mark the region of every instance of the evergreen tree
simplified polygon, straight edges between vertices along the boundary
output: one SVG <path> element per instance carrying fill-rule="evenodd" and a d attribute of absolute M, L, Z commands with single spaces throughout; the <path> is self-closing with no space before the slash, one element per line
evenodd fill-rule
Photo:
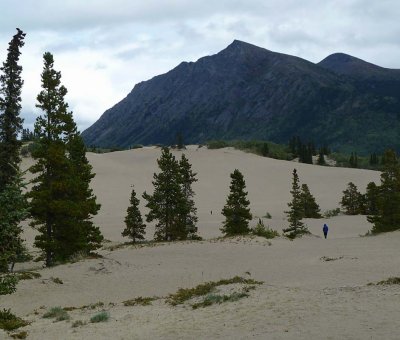
<path fill-rule="evenodd" d="M 304 234 L 309 233 L 308 229 L 301 220 L 302 220 L 304 212 L 304 208 L 302 204 L 302 197 L 300 188 L 299 183 L 299 179 L 296 168 L 293 171 L 292 191 L 290 191 L 292 195 L 292 201 L 288 205 L 290 210 L 285 212 L 288 216 L 289 228 L 283 229 L 283 233 L 289 238 L 293 239 Z"/>
<path fill-rule="evenodd" d="M 182 134 L 181 132 L 178 132 L 176 136 L 176 145 L 177 149 L 179 149 L 180 150 L 185 148 Z"/>
<path fill-rule="evenodd" d="M 301 197 L 303 209 L 303 217 L 306 218 L 321 218 L 320 210 L 319 206 L 316 202 L 314 196 L 311 194 L 307 184 L 302 184 L 301 189 Z"/>
<path fill-rule="evenodd" d="M 147 202 L 146 207 L 150 209 L 146 217 L 147 222 L 151 222 L 156 219 L 155 232 L 154 238 L 159 241 L 166 240 L 172 240 L 185 239 L 187 235 L 187 231 L 181 222 L 180 217 L 187 212 L 187 207 L 184 195 L 181 189 L 181 182 L 179 170 L 179 165 L 175 158 L 169 150 L 170 149 L 163 147 L 161 156 L 157 161 L 158 165 L 161 170 L 159 174 L 154 173 L 153 178 L 154 193 L 150 195 L 144 192 L 143 197 Z"/>
<path fill-rule="evenodd" d="M 138 240 L 143 240 L 144 238 L 146 225 L 143 222 L 141 214 L 139 208 L 139 199 L 136 198 L 136 193 L 132 185 L 132 189 L 130 201 L 130 205 L 127 210 L 127 215 L 125 219 L 126 228 L 122 231 L 122 236 L 129 237 L 134 244 Z"/>
<path fill-rule="evenodd" d="M 196 173 L 192 172 L 191 165 L 188 160 L 184 154 L 182 154 L 181 159 L 179 163 L 180 183 L 184 199 L 184 204 L 181 210 L 182 211 L 180 217 L 181 222 L 185 231 L 185 237 L 190 239 L 197 238 L 197 229 L 196 224 L 198 220 L 197 215 L 197 209 L 193 200 L 194 192 L 192 188 L 192 184 L 197 181 L 196 177 Z"/>
<path fill-rule="evenodd" d="M 222 215 L 225 215 L 225 220 L 221 229 L 222 233 L 228 236 L 243 234 L 248 234 L 250 231 L 249 222 L 252 218 L 249 207 L 250 203 L 247 197 L 246 186 L 244 178 L 241 172 L 236 168 L 230 176 L 231 177 L 230 192 L 227 198 L 226 204 L 222 210 Z"/>
<path fill-rule="evenodd" d="M 96 214 L 99 208 L 89 186 L 90 181 L 94 176 L 85 155 L 85 148 L 72 117 L 72 112 L 68 112 L 68 104 L 63 100 L 68 91 L 61 83 L 61 73 L 54 70 L 54 60 L 51 53 L 45 52 L 44 57 L 44 68 L 41 76 L 42 82 L 42 90 L 37 97 L 37 106 L 42 110 L 44 115 L 37 118 L 35 125 L 35 134 L 37 138 L 37 146 L 31 155 L 37 162 L 29 169 L 32 173 L 37 175 L 32 181 L 34 185 L 29 195 L 31 202 L 32 226 L 38 229 L 39 233 L 35 239 L 35 245 L 46 254 L 46 266 L 51 266 L 56 260 L 65 260 L 78 251 L 88 252 L 99 247 L 102 237 L 98 228 L 94 227 L 90 219 L 92 215 Z"/>
<path fill-rule="evenodd" d="M 12 271 L 15 263 L 19 255 L 21 255 L 24 249 L 22 238 L 21 240 L 22 228 L 19 223 L 28 217 L 28 204 L 25 197 L 22 192 L 22 188 L 24 188 L 24 184 L 22 180 L 22 174 L 18 172 L 13 182 L 7 184 L 3 191 L 0 192 L 0 272 L 5 272 Z"/>
<path fill-rule="evenodd" d="M 25 33 L 17 28 L 17 33 L 13 38 L 9 44 L 7 58 L 0 69 L 2 73 L 0 76 L 0 192 L 5 188 L 7 184 L 15 183 L 14 179 L 17 175 L 19 167 L 20 159 L 19 151 L 22 143 L 17 139 L 19 133 L 21 132 L 23 120 L 20 116 L 21 106 L 21 93 L 23 82 L 21 78 L 22 68 L 18 63 L 21 52 L 20 49 L 24 44 Z"/>
<path fill-rule="evenodd" d="M 354 215 L 361 214 L 363 211 L 363 196 L 360 192 L 359 194 L 357 187 L 354 183 L 350 182 L 349 182 L 346 190 L 343 191 L 343 195 L 342 199 L 340 203 L 341 205 L 344 209 L 346 214 L 350 215 Z"/>
<path fill-rule="evenodd" d="M 365 200 L 365 213 L 369 215 L 376 215 L 378 212 L 378 203 L 380 190 L 378 186 L 373 182 L 369 182 L 366 189 Z"/>
<path fill-rule="evenodd" d="M 326 165 L 326 163 L 322 149 L 319 152 L 319 154 L 317 162 L 318 165 Z"/>
<path fill-rule="evenodd" d="M 379 195 L 377 203 L 377 215 L 368 216 L 368 221 L 374 224 L 372 229 L 372 233 L 376 233 L 392 231 L 400 229 L 400 166 L 396 154 L 393 150 L 386 150 L 383 157 L 384 161 L 384 169 L 381 175 L 381 184 L 379 188 Z"/>

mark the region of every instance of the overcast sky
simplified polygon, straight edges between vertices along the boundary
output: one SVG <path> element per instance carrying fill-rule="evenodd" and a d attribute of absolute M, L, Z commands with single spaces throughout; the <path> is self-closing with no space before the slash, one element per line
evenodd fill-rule
<path fill-rule="evenodd" d="M 333 52 L 344 52 L 384 67 L 400 69 L 400 0 L 201 0 L 83 0 L 0 0 L 0 62 L 5 60 L 8 44 L 18 27 L 27 33 L 21 59 L 24 80 L 22 113 L 27 127 L 31 127 L 40 111 L 35 108 L 36 97 L 40 89 L 40 75 L 43 66 L 42 55 L 46 50 L 54 54 L 55 68 L 62 72 L 62 82 L 69 91 L 67 100 L 82 131 L 98 119 L 103 112 L 125 97 L 136 83 L 168 71 L 183 61 L 195 61 L 203 56 L 218 53 L 236 38 L 274 51 L 298 56 L 316 63 Z"/>

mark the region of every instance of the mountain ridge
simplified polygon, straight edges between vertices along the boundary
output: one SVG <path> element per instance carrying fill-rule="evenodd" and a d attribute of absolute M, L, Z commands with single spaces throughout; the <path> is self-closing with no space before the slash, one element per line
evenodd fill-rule
<path fill-rule="evenodd" d="M 400 70 L 385 69 L 344 54 L 333 54 L 316 64 L 301 58 L 271 51 L 236 39 L 219 53 L 201 58 L 194 62 L 183 62 L 166 73 L 135 85 L 131 92 L 121 101 L 105 112 L 96 123 L 84 131 L 82 135 L 87 145 L 126 147 L 133 144 L 172 144 L 178 132 L 183 134 L 186 143 L 201 143 L 210 139 L 261 139 L 284 143 L 293 135 L 299 135 L 304 138 L 331 145 L 339 149 L 361 149 L 365 151 L 377 151 L 388 146 L 399 148 L 399 142 L 393 129 L 399 127 L 400 90 Z M 386 130 L 386 138 L 377 127 L 377 121 L 381 121 L 382 132 Z M 366 136 L 357 131 L 361 127 Z"/>

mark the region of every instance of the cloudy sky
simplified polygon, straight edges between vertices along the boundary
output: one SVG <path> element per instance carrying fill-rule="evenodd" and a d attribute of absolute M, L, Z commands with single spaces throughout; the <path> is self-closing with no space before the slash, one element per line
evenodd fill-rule
<path fill-rule="evenodd" d="M 316 63 L 333 52 L 344 52 L 384 67 L 400 69 L 400 0 L 201 0 L 62 0 L 0 0 L 0 62 L 5 60 L 8 44 L 18 27 L 27 33 L 21 59 L 25 83 L 23 91 L 23 115 L 27 127 L 32 127 L 35 118 L 40 112 L 35 106 L 36 97 L 40 89 L 40 74 L 42 70 L 42 55 L 46 50 L 54 54 L 55 68 L 62 72 L 62 81 L 69 91 L 67 99 L 81 130 L 87 128 L 107 109 L 125 97 L 136 83 L 166 72 L 183 61 L 195 61 L 202 56 L 214 54 L 223 49 L 236 38 L 274 51 L 298 56 Z"/>

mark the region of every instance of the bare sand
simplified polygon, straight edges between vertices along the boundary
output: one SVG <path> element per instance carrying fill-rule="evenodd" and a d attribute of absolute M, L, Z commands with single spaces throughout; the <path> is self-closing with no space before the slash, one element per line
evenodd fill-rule
<path fill-rule="evenodd" d="M 87 154 L 96 174 L 92 185 L 102 208 L 94 220 L 108 241 L 99 252 L 105 258 L 84 260 L 51 268 L 43 268 L 41 263 L 20 264 L 17 269 L 34 269 L 43 276 L 37 279 L 21 281 L 15 294 L 0 297 L 0 308 L 11 308 L 13 312 L 32 322 L 25 330 L 29 333 L 29 339 L 214 339 L 218 338 L 241 339 L 247 338 L 266 339 L 399 339 L 400 319 L 400 286 L 367 285 L 400 274 L 400 232 L 370 237 L 362 237 L 371 227 L 364 216 L 339 216 L 328 219 L 310 219 L 306 221 L 312 234 L 292 242 L 282 237 L 271 240 L 247 237 L 220 239 L 221 210 L 226 200 L 230 179 L 229 174 L 237 167 L 245 176 L 253 217 L 252 226 L 269 211 L 272 219 L 264 219 L 264 223 L 279 231 L 287 225 L 285 211 L 289 200 L 293 167 L 298 170 L 300 181 L 307 184 L 323 211 L 339 207 L 339 201 L 348 182 L 353 181 L 363 193 L 369 181 L 379 182 L 379 173 L 374 171 L 316 166 L 265 158 L 231 149 L 209 150 L 193 146 L 184 151 L 198 174 L 199 181 L 194 185 L 199 218 L 198 229 L 204 241 L 190 242 L 162 243 L 149 247 L 127 246 L 113 250 L 109 247 L 128 241 L 121 236 L 132 183 L 139 196 L 145 191 L 152 192 L 152 174 L 158 171 L 156 161 L 160 154 L 160 148 L 147 148 L 104 154 Z M 193 310 L 190 302 L 174 307 L 167 304 L 164 297 L 181 287 L 188 288 L 207 281 L 215 281 L 237 275 L 265 282 L 249 293 L 249 297 Z M 58 322 L 42 318 L 47 308 L 90 305 L 98 302 L 104 303 L 101 307 L 77 309 L 70 312 L 71 320 Z M 160 298 L 148 306 L 124 306 L 122 302 L 140 296 L 156 296 Z M 96 324 L 89 322 L 90 317 L 103 309 L 110 313 L 110 321 Z M 31 250 L 35 232 L 25 225 L 25 237 Z M 330 229 L 327 241 L 321 237 L 323 223 L 328 223 Z M 148 240 L 153 238 L 154 228 L 150 224 L 147 231 Z M 72 328 L 73 321 L 82 320 L 88 324 Z M 54 283 L 50 277 L 62 279 L 63 284 Z M 144 215 L 147 211 L 141 198 L 141 210 Z M 0 338 L 7 338 L 7 334 L 0 330 Z M 24 165 L 28 166 L 32 160 L 24 159 Z M 183 152 L 175 151 L 177 158 Z"/>

